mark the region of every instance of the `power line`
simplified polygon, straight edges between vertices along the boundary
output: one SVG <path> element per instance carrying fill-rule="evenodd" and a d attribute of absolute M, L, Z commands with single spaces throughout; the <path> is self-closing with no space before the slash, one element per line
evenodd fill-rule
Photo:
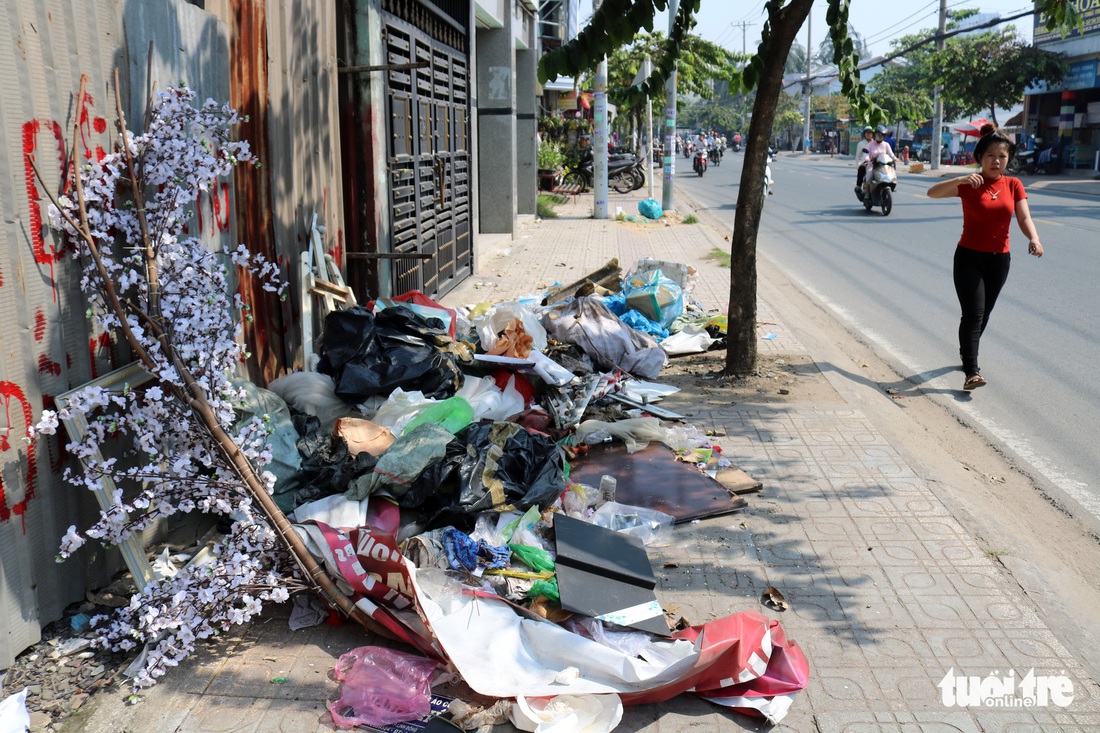
<path fill-rule="evenodd" d="M 941 35 L 937 33 L 912 45 L 880 59 L 857 64 L 857 70 L 863 70 L 888 63 L 917 49 L 940 40 L 944 40 L 960 35 L 1010 22 L 1025 17 L 1035 15 L 1038 10 L 1032 9 L 1005 17 L 999 17 L 982 24 L 954 30 Z M 783 85 L 784 88 L 811 83 L 815 80 L 836 77 L 835 69 L 828 73 L 812 74 Z"/>

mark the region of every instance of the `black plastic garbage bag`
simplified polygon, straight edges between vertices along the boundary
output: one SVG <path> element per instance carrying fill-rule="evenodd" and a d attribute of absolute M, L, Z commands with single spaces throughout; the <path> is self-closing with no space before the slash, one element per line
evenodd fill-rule
<path fill-rule="evenodd" d="M 450 444 L 444 458 L 426 470 L 401 502 L 402 506 L 422 506 L 427 511 L 437 508 L 444 513 L 472 514 L 490 510 L 498 511 L 511 507 L 521 511 L 533 505 L 545 508 L 554 501 L 565 487 L 564 467 L 565 459 L 563 450 L 549 437 L 533 433 L 514 423 L 486 421 L 472 425 L 458 438 Z M 436 503 L 439 498 L 447 501 Z"/>
<path fill-rule="evenodd" d="M 336 382 L 336 394 L 349 403 L 357 403 L 373 395 L 387 395 L 398 388 L 421 391 L 426 397 L 439 399 L 452 396 L 462 384 L 463 377 L 454 356 L 441 349 L 452 342 L 441 319 L 424 317 L 404 307 L 389 307 L 375 314 L 360 306 L 333 312 L 326 317 L 322 345 L 322 356 L 317 370 L 332 376 Z"/>
<path fill-rule="evenodd" d="M 342 437 L 332 435 L 329 429 L 323 429 L 318 418 L 311 416 L 299 416 L 295 420 L 295 426 L 302 435 L 295 444 L 301 457 L 301 467 L 293 496 L 291 509 L 303 503 L 346 491 L 351 481 L 358 477 L 371 472 L 379 459 L 365 451 L 353 456 L 350 452 L 346 442 Z M 284 511 L 290 511 L 281 505 Z"/>

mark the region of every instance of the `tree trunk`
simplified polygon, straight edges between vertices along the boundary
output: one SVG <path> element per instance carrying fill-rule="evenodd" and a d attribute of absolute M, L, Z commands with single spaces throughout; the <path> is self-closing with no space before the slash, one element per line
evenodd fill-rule
<path fill-rule="evenodd" d="M 736 205 L 736 211 L 731 248 L 731 279 L 727 331 L 727 347 L 724 374 L 728 376 L 742 376 L 750 374 L 755 367 L 757 352 L 756 316 L 757 299 L 756 243 L 764 197 L 764 178 L 772 127 L 776 113 L 786 59 L 795 38 L 809 13 L 814 0 L 793 0 L 788 5 L 770 13 L 770 36 L 761 51 L 763 62 L 746 143 L 744 163 Z"/>

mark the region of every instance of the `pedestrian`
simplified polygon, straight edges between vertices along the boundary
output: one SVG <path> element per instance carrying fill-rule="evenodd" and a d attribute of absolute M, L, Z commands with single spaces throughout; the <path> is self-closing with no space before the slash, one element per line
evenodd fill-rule
<path fill-rule="evenodd" d="M 1041 258 L 1044 250 L 1030 213 L 1025 190 L 1019 179 L 1005 175 L 1004 171 L 1015 153 L 1015 144 L 990 124 L 982 125 L 980 138 L 973 153 L 980 167 L 977 172 L 941 181 L 929 188 L 926 194 L 931 198 L 960 197 L 963 211 L 963 231 L 954 253 L 953 280 L 962 311 L 958 334 L 965 381 L 962 389 L 969 391 L 985 385 L 988 381 L 981 375 L 978 363 L 979 342 L 999 294 L 1006 281 L 1010 265 L 1009 251 L 1011 219 L 1014 213 L 1020 229 L 1029 240 L 1028 253 Z"/>

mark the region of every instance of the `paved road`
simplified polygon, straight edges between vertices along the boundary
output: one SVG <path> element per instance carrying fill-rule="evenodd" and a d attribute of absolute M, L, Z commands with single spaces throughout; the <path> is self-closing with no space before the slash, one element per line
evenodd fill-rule
<path fill-rule="evenodd" d="M 958 306 L 951 279 L 951 258 L 962 225 L 958 201 L 929 199 L 923 194 L 934 179 L 927 175 L 902 175 L 890 217 L 865 212 L 853 194 L 854 165 L 834 159 L 782 155 L 771 167 L 778 186 L 766 204 L 757 248 L 888 356 L 910 381 L 943 398 L 969 423 L 1017 458 L 1061 503 L 1095 529 L 1100 528 L 1100 385 L 1092 377 L 1100 358 L 1100 343 L 1093 336 L 1100 321 L 1100 300 L 1095 296 L 1100 266 L 1095 250 L 1100 237 L 1100 198 L 1030 189 L 1030 205 L 1048 253 L 1040 260 L 1025 255 L 1026 242 L 1013 224 L 1013 269 L 982 342 L 981 364 L 991 385 L 969 396 L 962 392 L 957 343 Z M 701 180 L 678 165 L 678 184 L 709 213 L 731 228 L 743 157 L 729 154 Z"/>

